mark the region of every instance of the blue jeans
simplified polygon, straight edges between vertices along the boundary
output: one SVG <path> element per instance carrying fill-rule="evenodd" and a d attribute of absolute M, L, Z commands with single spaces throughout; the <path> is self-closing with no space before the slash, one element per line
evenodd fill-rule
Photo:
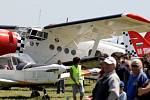
<path fill-rule="evenodd" d="M 64 79 L 60 79 L 57 83 L 57 93 L 61 93 L 60 92 L 64 93 L 65 91 L 65 84 Z"/>

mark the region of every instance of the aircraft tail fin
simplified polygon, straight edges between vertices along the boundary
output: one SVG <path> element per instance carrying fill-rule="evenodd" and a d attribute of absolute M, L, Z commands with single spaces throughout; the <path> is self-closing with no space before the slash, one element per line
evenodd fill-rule
<path fill-rule="evenodd" d="M 126 50 L 127 53 L 131 54 L 132 57 L 143 57 L 144 54 L 146 54 L 150 53 L 150 43 L 138 33 L 134 31 L 127 31 L 129 32 L 124 32 L 123 37 L 124 42 Z"/>
<path fill-rule="evenodd" d="M 123 32 L 123 39 L 126 53 L 130 54 L 132 58 L 133 57 L 138 57 L 137 53 L 136 52 L 134 47 L 133 46 L 128 32 Z"/>

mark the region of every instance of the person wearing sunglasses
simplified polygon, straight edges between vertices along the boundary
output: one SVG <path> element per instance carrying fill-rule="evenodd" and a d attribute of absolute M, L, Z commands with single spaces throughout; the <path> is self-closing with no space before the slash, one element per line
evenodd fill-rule
<path fill-rule="evenodd" d="M 139 100 L 138 97 L 139 99 L 138 92 L 138 88 L 145 86 L 144 85 L 148 80 L 147 76 L 146 75 L 143 71 L 143 65 L 141 60 L 137 58 L 136 59 L 132 59 L 131 62 L 131 73 L 129 77 L 129 79 L 127 85 L 127 100 Z"/>

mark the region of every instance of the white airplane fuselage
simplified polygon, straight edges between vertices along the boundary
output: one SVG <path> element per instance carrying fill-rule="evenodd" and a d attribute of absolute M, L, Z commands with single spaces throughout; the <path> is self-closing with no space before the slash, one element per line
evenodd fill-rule
<path fill-rule="evenodd" d="M 17 86 L 17 85 L 20 86 L 26 86 L 31 85 L 29 86 L 35 85 L 39 85 L 54 83 L 58 81 L 58 74 L 53 72 L 49 72 L 37 71 L 27 71 L 21 70 L 23 71 L 15 70 L 0 70 L 0 74 L 1 78 L 0 76 L 1 80 L 0 78 L 1 83 L 0 81 L 0 86 L 14 86 L 12 85 Z M 2 82 L 3 81 L 5 82 Z"/>
<path fill-rule="evenodd" d="M 115 43 L 104 41 L 100 41 L 96 50 L 102 52 L 100 53 L 105 53 L 109 55 L 110 57 L 112 53 L 116 52 L 120 52 L 125 53 L 125 50 L 123 45 L 120 45 Z M 91 50 L 94 44 L 94 41 L 86 41 L 88 42 L 83 42 L 79 43 L 79 46 L 78 46 L 82 51 L 86 52 L 86 55 L 89 55 L 89 50 Z"/>
<path fill-rule="evenodd" d="M 25 40 L 25 44 L 24 53 L 26 53 L 30 55 L 35 61 L 36 63 L 43 64 L 48 64 L 57 63 L 58 60 L 60 60 L 63 62 L 72 61 L 72 59 L 76 56 L 81 57 L 79 58 L 88 57 L 89 55 L 89 51 L 93 48 L 94 44 L 94 41 L 80 42 L 76 42 L 79 40 L 72 40 L 68 37 L 71 37 L 64 34 L 48 34 L 47 38 L 42 40 L 35 39 L 31 39 L 27 38 Z M 106 42 L 99 42 L 99 44 L 97 48 L 97 52 L 98 51 L 111 55 L 111 53 L 116 52 L 121 52 L 125 53 L 123 46 L 118 45 L 114 43 Z"/>
<path fill-rule="evenodd" d="M 65 66 L 56 64 L 46 65 L 38 65 L 33 62 L 27 62 L 29 63 L 25 62 L 31 58 L 25 54 L 20 53 L 22 54 L 13 53 L 15 54 L 10 54 L 4 55 L 0 57 L 0 86 L 10 87 L 15 86 L 23 86 L 46 85 L 57 82 L 60 78 L 59 75 L 63 73 L 66 69 Z M 18 65 L 22 63 L 24 63 L 23 67 Z M 24 62 L 19 62 L 22 61 Z M 30 61 L 32 61 L 31 59 Z M 19 57 L 21 58 L 18 58 Z"/>

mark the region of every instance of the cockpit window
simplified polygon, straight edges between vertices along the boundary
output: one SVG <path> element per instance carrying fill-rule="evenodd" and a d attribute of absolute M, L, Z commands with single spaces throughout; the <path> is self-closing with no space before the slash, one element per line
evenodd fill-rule
<path fill-rule="evenodd" d="M 0 58 L 0 69 L 4 69 L 11 70 L 13 69 L 9 61 L 10 59 L 6 57 L 7 58 L 2 58 L 4 57 Z"/>
<path fill-rule="evenodd" d="M 44 38 L 47 39 L 48 35 L 48 33 L 44 32 Z"/>
<path fill-rule="evenodd" d="M 28 29 L 27 33 L 29 33 L 33 30 L 30 29 Z"/>
<path fill-rule="evenodd" d="M 0 58 L 0 65 L 3 66 L 8 65 L 8 59 L 6 58 Z"/>
<path fill-rule="evenodd" d="M 18 65 L 20 63 L 24 63 L 22 60 L 16 57 L 12 57 L 13 63 L 14 65 Z"/>
<path fill-rule="evenodd" d="M 14 57 L 12 57 L 13 63 L 15 65 L 19 64 L 18 63 L 17 59 Z"/>
<path fill-rule="evenodd" d="M 36 36 L 37 32 L 37 30 L 32 30 L 31 35 Z"/>
<path fill-rule="evenodd" d="M 43 33 L 44 32 L 38 31 L 37 34 L 37 36 L 42 37 Z"/>
<path fill-rule="evenodd" d="M 29 39 L 36 39 L 40 41 L 43 40 L 47 39 L 48 35 L 48 33 L 37 30 L 35 30 L 29 29 L 27 33 L 29 34 Z"/>

